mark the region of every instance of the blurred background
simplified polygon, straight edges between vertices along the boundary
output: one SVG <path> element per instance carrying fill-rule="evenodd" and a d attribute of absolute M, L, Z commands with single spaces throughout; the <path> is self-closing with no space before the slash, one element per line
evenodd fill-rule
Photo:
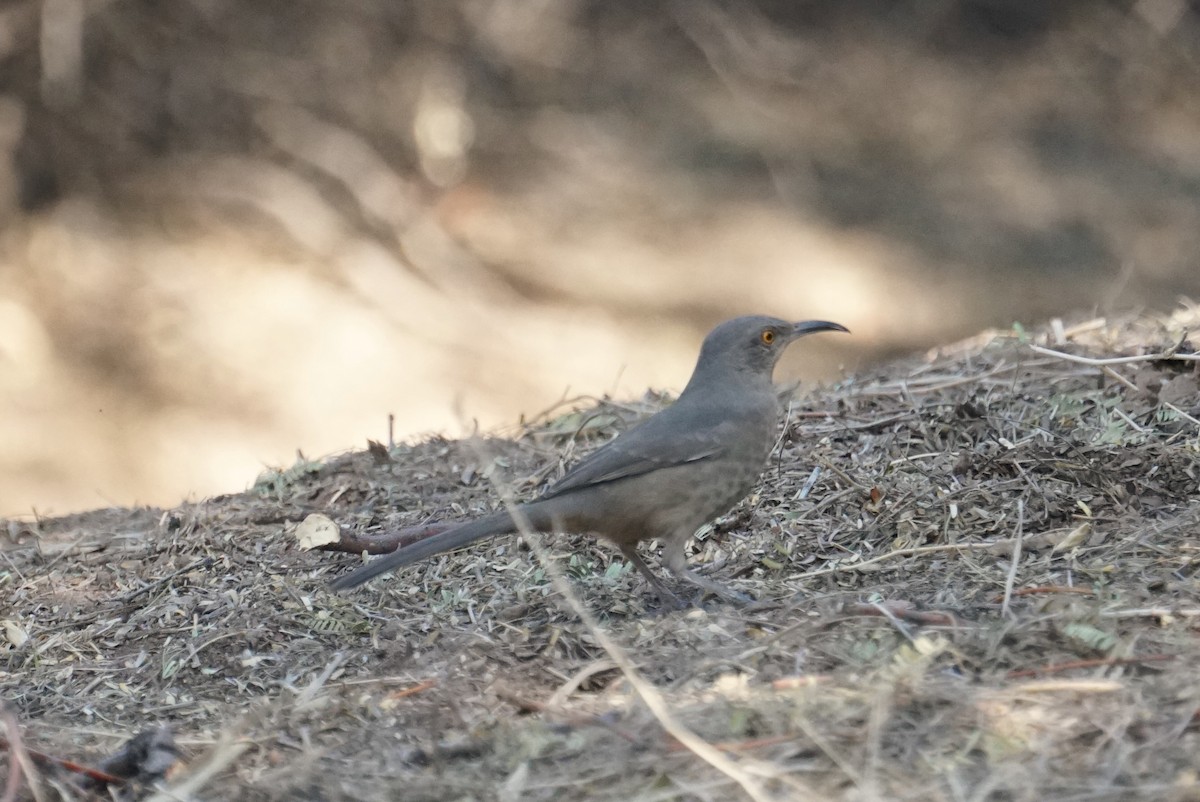
<path fill-rule="evenodd" d="M 639 396 L 648 386 L 678 390 L 688 377 L 702 334 L 719 319 L 748 311 L 840 321 L 855 335 L 814 337 L 793 348 L 783 376 L 819 379 L 994 326 L 1141 306 L 1168 309 L 1200 288 L 1200 12 L 1185 0 L 861 0 L 617 3 L 600 0 L 6 0 L 0 17 L 0 515 L 47 514 L 115 504 L 163 503 L 245 488 L 263 467 L 385 440 L 390 412 L 399 438 L 509 424 L 574 395 Z"/>

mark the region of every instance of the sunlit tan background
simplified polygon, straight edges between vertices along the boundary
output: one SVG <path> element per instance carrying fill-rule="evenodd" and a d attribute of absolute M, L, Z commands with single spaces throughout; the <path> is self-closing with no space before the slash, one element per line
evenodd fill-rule
<path fill-rule="evenodd" d="M 951 2 L 929 0 L 625 3 L 596 0 L 360 0 L 356 2 L 13 0 L 0 8 L 0 516 L 134 503 L 163 503 L 245 488 L 262 468 L 385 439 L 387 413 L 395 412 L 398 437 L 507 424 L 574 394 L 631 396 L 684 383 L 703 332 L 720 318 L 750 311 L 845 322 L 854 337 L 818 336 L 795 348 L 787 373 L 815 379 L 990 327 L 1142 304 L 1169 309 L 1183 293 L 1200 297 L 1200 18 L 1180 0 Z"/>

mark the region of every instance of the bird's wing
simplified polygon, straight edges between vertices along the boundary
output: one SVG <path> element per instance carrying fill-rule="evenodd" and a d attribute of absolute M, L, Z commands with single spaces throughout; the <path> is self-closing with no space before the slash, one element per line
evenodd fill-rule
<path fill-rule="evenodd" d="M 687 427 L 677 426 L 673 416 L 660 413 L 638 427 L 621 435 L 581 461 L 543 494 L 543 498 L 551 498 L 573 490 L 645 474 L 661 469 L 718 457 L 725 449 L 728 424 L 717 419 L 709 423 L 693 419 Z"/>

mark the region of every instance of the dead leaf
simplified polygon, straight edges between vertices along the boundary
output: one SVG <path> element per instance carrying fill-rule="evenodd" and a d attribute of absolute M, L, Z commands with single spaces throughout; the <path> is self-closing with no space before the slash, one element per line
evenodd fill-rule
<path fill-rule="evenodd" d="M 1076 548 L 1085 541 L 1091 530 L 1091 526 L 1090 522 L 1083 522 L 1068 533 L 1057 543 L 1052 547 L 1052 553 L 1056 553 Z"/>
<path fill-rule="evenodd" d="M 295 537 L 300 548 L 306 551 L 325 545 L 338 542 L 341 538 L 340 529 L 334 521 L 325 515 L 313 513 L 307 516 L 296 529 Z"/>
<path fill-rule="evenodd" d="M 26 631 L 15 622 L 10 620 L 5 620 L 0 623 L 3 627 L 5 638 L 12 646 L 19 648 L 27 642 L 28 638 Z"/>

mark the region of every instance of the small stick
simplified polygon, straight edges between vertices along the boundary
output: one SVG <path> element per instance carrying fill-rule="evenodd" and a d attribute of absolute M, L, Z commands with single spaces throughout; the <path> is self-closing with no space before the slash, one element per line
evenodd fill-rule
<path fill-rule="evenodd" d="M 1010 604 L 1016 576 L 1022 552 L 1023 540 L 1023 524 L 1024 510 L 1023 499 L 1018 499 L 1017 521 L 1010 567 L 1006 581 L 1001 613 L 1006 618 L 1010 613 Z"/>
<path fill-rule="evenodd" d="M 801 500 L 807 499 L 811 491 L 820 477 L 822 467 L 818 465 L 813 468 L 808 478 L 804 484 L 797 498 Z"/>
<path fill-rule="evenodd" d="M 868 604 L 864 603 L 848 605 L 845 610 L 846 614 L 861 616 L 882 616 L 891 619 L 897 619 L 922 625 L 945 626 L 957 626 L 961 623 L 952 613 L 941 611 L 924 611 L 913 609 L 905 604 L 893 602 Z"/>
<path fill-rule="evenodd" d="M 1069 586 L 1033 586 L 1024 588 L 1017 589 L 1012 592 L 1011 597 L 1015 598 L 1029 595 L 1062 593 L 1069 594 L 1091 595 L 1095 592 L 1089 588 Z M 1002 594 L 993 598 L 993 603 L 1001 603 L 1004 598 Z"/>
<path fill-rule="evenodd" d="M 458 524 L 436 523 L 408 527 L 375 536 L 357 535 L 340 528 L 340 535 L 338 541 L 317 546 L 319 550 L 360 554 L 364 552 L 374 555 L 389 553 L 397 549 L 439 534 Z"/>
<path fill-rule="evenodd" d="M 508 702 L 524 712 L 536 712 L 557 717 L 574 726 L 597 726 L 605 728 L 632 744 L 642 745 L 641 740 L 630 732 L 617 726 L 598 715 L 574 712 L 555 705 L 526 698 L 503 686 L 494 686 L 491 690 L 496 696 Z"/>
<path fill-rule="evenodd" d="M 1028 682 L 1013 687 L 1011 691 L 1017 693 L 1057 693 L 1061 692 L 1082 693 L 1111 693 L 1123 690 L 1126 686 L 1119 681 L 1111 680 L 1102 680 L 1066 679 L 1055 680 L 1050 679 Z"/>
<path fill-rule="evenodd" d="M 1036 351 L 1056 356 L 1065 360 L 1098 367 L 1107 375 L 1135 392 L 1142 392 L 1135 384 L 1112 369 L 1110 364 L 1151 361 L 1158 360 L 1179 360 L 1196 361 L 1200 360 L 1200 354 L 1165 354 L 1136 357 L 1124 357 L 1105 359 L 1095 359 L 1071 355 L 1031 344 L 1030 348 Z M 1186 412 L 1176 405 L 1169 402 L 1159 400 L 1160 404 L 1195 425 L 1200 426 L 1200 420 Z"/>
<path fill-rule="evenodd" d="M 1117 610 L 1101 612 L 1099 617 L 1118 619 L 1145 617 L 1180 617 L 1185 618 L 1200 617 L 1200 608 L 1182 608 L 1178 609 L 1162 608 L 1134 608 L 1136 609 Z"/>
<path fill-rule="evenodd" d="M 1143 663 L 1168 661 L 1176 659 L 1176 655 L 1170 654 L 1155 654 L 1126 658 L 1104 658 L 1077 660 L 1054 664 L 1038 668 L 1015 670 L 1009 672 L 1005 675 L 1007 679 L 1019 679 L 1071 670 L 1097 667 L 1112 666 L 1134 665 Z"/>
<path fill-rule="evenodd" d="M 73 773 L 82 775 L 98 783 L 114 785 L 122 785 L 127 781 L 123 778 L 76 762 L 27 747 L 13 740 L 0 736 L 0 749 L 5 749 L 11 751 L 15 758 L 22 751 L 35 762 L 45 765 L 51 765 Z"/>
<path fill-rule="evenodd" d="M 827 674 L 822 675 L 800 675 L 783 677 L 772 682 L 771 687 L 775 690 L 788 690 L 798 688 L 805 688 L 827 683 L 832 681 L 832 676 Z"/>
<path fill-rule="evenodd" d="M 898 632 L 911 643 L 916 640 L 913 636 L 901 621 L 896 612 L 888 607 L 878 603 L 867 605 L 863 605 L 871 607 L 874 613 L 887 619 Z"/>
<path fill-rule="evenodd" d="M 868 567 L 894 558 L 944 552 L 964 552 L 979 551 L 994 553 L 997 548 L 1008 545 L 1010 541 L 997 541 L 986 543 L 968 543 L 913 547 L 895 550 L 871 559 L 851 564 L 841 564 L 827 568 L 819 569 L 789 577 L 794 580 L 811 578 L 824 575 L 852 571 L 858 571 Z"/>
<path fill-rule="evenodd" d="M 433 679 L 427 679 L 419 682 L 391 692 L 384 698 L 388 701 L 395 701 L 399 699 L 418 694 L 437 686 L 437 681 Z"/>
<path fill-rule="evenodd" d="M 318 676 L 297 696 L 294 702 L 294 708 L 299 709 L 310 703 L 332 675 L 345 659 L 345 651 L 339 651 L 333 657 Z"/>
<path fill-rule="evenodd" d="M 1153 361 L 1168 361 L 1172 360 L 1187 361 L 1200 361 L 1200 354 L 1182 354 L 1166 352 L 1156 354 L 1137 356 L 1097 358 L 1079 356 L 1033 344 L 1029 344 L 1029 348 L 1037 353 L 1062 359 L 1080 364 L 1097 367 Z"/>

